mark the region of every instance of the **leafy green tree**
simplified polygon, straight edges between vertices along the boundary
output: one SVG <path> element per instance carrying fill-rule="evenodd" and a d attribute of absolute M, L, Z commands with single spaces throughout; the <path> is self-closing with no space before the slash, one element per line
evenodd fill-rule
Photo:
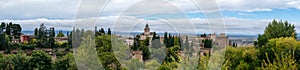
<path fill-rule="evenodd" d="M 199 62 L 197 67 L 198 69 L 199 70 L 206 70 L 208 67 L 208 63 L 210 58 L 208 57 L 210 56 L 200 56 L 199 61 L 197 62 Z M 226 64 L 226 62 L 223 63 Z M 227 60 L 227 62 L 228 62 L 228 61 Z M 224 70 L 225 70 L 225 69 L 224 68 Z"/>
<path fill-rule="evenodd" d="M 61 31 L 60 30 L 56 37 L 65 37 L 64 33 Z"/>
<path fill-rule="evenodd" d="M 155 48 L 156 49 L 161 47 L 162 46 L 160 40 L 160 36 L 157 35 L 155 31 L 152 38 L 152 40 L 151 44 L 152 48 Z"/>
<path fill-rule="evenodd" d="M 19 70 L 25 70 L 23 69 L 27 70 L 30 69 L 29 62 L 29 57 L 24 54 L 19 54 L 15 55 L 10 55 L 12 58 L 9 60 L 13 62 L 14 69 Z"/>
<path fill-rule="evenodd" d="M 55 66 L 54 64 L 55 69 L 60 70 L 76 70 L 77 68 L 75 60 L 73 53 L 69 53 L 63 56 L 64 57 L 59 57 L 55 62 Z"/>
<path fill-rule="evenodd" d="M 290 51 L 292 50 L 288 51 L 288 53 L 279 52 L 278 54 L 278 52 L 274 52 L 275 56 L 276 59 L 272 61 L 267 57 L 266 61 L 265 59 L 263 63 L 262 69 L 269 70 L 298 70 L 297 65 L 297 63 L 294 56 L 294 51 Z M 268 53 L 265 54 L 268 55 Z"/>
<path fill-rule="evenodd" d="M 294 60 L 296 61 L 295 62 L 299 63 L 299 60 L 297 60 L 294 59 L 298 59 L 300 58 L 298 57 L 300 54 L 297 52 L 295 52 L 300 50 L 300 44 L 297 40 L 292 37 L 282 38 L 284 37 L 280 38 L 270 39 L 266 45 L 260 49 L 260 58 L 261 60 L 265 60 L 265 63 L 269 64 L 267 65 L 266 65 L 267 67 L 270 63 L 271 64 L 274 62 L 280 65 L 286 65 L 288 64 L 295 65 L 290 63 L 284 64 L 283 62 L 287 61 L 289 62 L 293 62 Z"/>
<path fill-rule="evenodd" d="M 167 65 L 162 65 L 158 67 L 157 70 L 172 70 L 172 68 Z"/>
<path fill-rule="evenodd" d="M 206 39 L 201 41 L 204 43 L 204 47 L 207 48 L 212 48 L 212 40 L 210 39 Z"/>
<path fill-rule="evenodd" d="M 133 59 L 135 58 L 131 59 L 125 63 L 127 69 L 128 68 L 130 70 L 137 70 L 144 69 L 145 68 L 144 64 L 137 59 Z"/>
<path fill-rule="evenodd" d="M 12 28 L 12 22 L 9 22 L 9 24 L 7 24 L 6 29 L 6 31 L 5 31 L 7 35 L 11 35 L 11 30 L 12 32 L 11 26 Z"/>
<path fill-rule="evenodd" d="M 180 37 L 174 37 L 174 45 L 178 45 L 181 46 L 180 42 L 181 43 L 180 41 Z"/>
<path fill-rule="evenodd" d="M 151 55 L 153 58 L 154 59 L 158 60 L 159 63 L 163 63 L 164 60 L 166 56 L 166 48 L 164 47 L 160 47 L 162 48 L 151 49 Z"/>
<path fill-rule="evenodd" d="M 9 36 L 11 40 L 12 39 L 19 39 L 19 36 L 20 38 L 22 28 L 21 27 L 19 24 L 14 24 L 11 22 L 7 23 L 7 24 L 4 22 L 2 22 L 0 26 L 0 34 L 5 34 Z M 4 30 L 5 28 L 5 32 Z"/>
<path fill-rule="evenodd" d="M 167 56 L 165 58 L 164 64 L 172 62 L 179 62 L 180 59 L 179 56 L 178 52 L 180 51 L 180 46 L 176 45 L 170 48 L 167 48 Z"/>
<path fill-rule="evenodd" d="M 16 39 L 21 39 L 18 37 L 20 37 L 22 29 L 20 25 L 18 24 L 12 24 L 11 28 L 12 30 L 11 35 L 12 33 L 12 36 Z"/>
<path fill-rule="evenodd" d="M 51 56 L 44 52 L 39 50 L 35 50 L 35 52 L 34 50 L 31 56 L 32 57 L 29 61 L 29 65 L 32 67 L 34 68 L 32 69 L 45 70 L 52 69 L 52 65 Z"/>
<path fill-rule="evenodd" d="M 250 65 L 242 61 L 240 61 L 240 64 L 234 69 L 237 70 L 250 70 L 251 69 Z"/>
<path fill-rule="evenodd" d="M 289 70 L 297 70 L 297 64 L 299 63 L 295 58 L 296 55 L 300 55 L 295 52 L 295 51 L 299 50 L 300 43 L 297 41 L 292 37 L 285 38 L 281 37 L 283 38 L 277 38 L 269 40 L 269 41 L 264 48 L 266 50 L 262 50 L 263 53 L 265 53 L 265 58 L 263 64 L 263 69 L 272 69 Z"/>
<path fill-rule="evenodd" d="M 152 60 L 148 62 L 147 61 L 145 65 L 146 69 L 151 70 L 156 70 L 158 66 L 159 68 L 160 64 L 159 62 L 155 60 Z"/>
<path fill-rule="evenodd" d="M 10 54 L 4 57 L 1 55 L 0 60 L 0 69 L 3 70 L 22 70 L 26 69 L 24 70 L 29 70 L 30 68 L 30 66 L 28 64 L 29 57 L 25 56 L 27 55 L 18 54 L 14 55 L 16 54 Z"/>
<path fill-rule="evenodd" d="M 100 53 L 97 52 L 94 37 L 95 39 L 94 35 L 95 36 L 93 31 L 89 30 L 86 31 L 82 30 L 77 33 L 81 33 L 78 35 L 82 35 L 79 37 L 82 38 L 82 41 L 79 41 L 80 44 L 77 44 L 80 46 L 78 47 L 74 50 L 75 55 L 74 53 L 74 55 L 76 58 L 77 67 L 80 69 L 101 69 L 103 68 L 99 62 L 100 62 L 100 57 L 98 59 L 98 57 Z M 100 55 L 104 57 L 106 56 L 102 55 Z M 75 35 L 74 35 L 72 36 L 77 36 Z M 98 55 L 96 54 L 98 53 Z M 94 61 L 91 61 L 92 60 Z"/>
<path fill-rule="evenodd" d="M 206 37 L 206 36 L 205 32 L 204 34 L 201 34 L 200 37 Z"/>
<path fill-rule="evenodd" d="M 259 50 L 253 47 L 227 47 L 226 50 L 225 57 L 225 61 L 223 65 L 225 69 L 230 69 L 228 70 L 235 69 L 244 69 L 249 70 L 249 69 L 251 70 L 259 68 L 261 63 L 261 60 L 258 59 Z M 252 67 L 249 67 L 250 66 Z"/>
<path fill-rule="evenodd" d="M 42 23 L 39 28 L 38 30 L 37 41 L 37 46 L 40 47 L 44 47 L 47 41 L 46 40 L 46 34 L 47 36 L 46 31 L 46 26 Z"/>
<path fill-rule="evenodd" d="M 99 45 L 99 47 L 97 49 L 98 56 L 100 61 L 104 68 L 105 69 L 122 69 L 122 67 L 120 63 L 118 61 L 116 56 L 119 56 L 119 58 L 125 58 L 125 59 L 129 58 L 128 55 L 124 55 L 127 53 L 121 52 L 122 51 L 126 50 L 126 48 L 124 48 L 124 46 L 123 42 L 121 42 L 115 38 L 117 36 L 105 35 L 101 35 L 96 38 L 96 43 L 98 44 L 102 44 L 101 46 Z M 114 47 L 114 49 L 112 46 L 112 41 L 114 41 L 114 46 L 116 46 L 119 48 Z M 113 49 L 117 50 L 120 50 L 118 51 L 113 52 Z M 113 54 L 116 53 L 118 54 Z M 120 42 L 117 42 L 118 41 Z"/>
<path fill-rule="evenodd" d="M 149 46 L 150 44 L 150 38 L 148 36 L 144 41 L 143 39 L 142 45 Z"/>
<path fill-rule="evenodd" d="M 13 62 L 11 61 L 12 57 L 12 56 L 9 55 L 5 57 L 4 58 L 2 54 L 1 53 L 0 64 L 0 69 L 3 70 L 13 70 L 14 68 Z"/>
<path fill-rule="evenodd" d="M 176 69 L 181 70 L 197 70 L 197 67 L 199 63 L 198 60 L 199 62 L 199 56 L 188 56 L 186 57 L 180 57 L 180 61 L 178 65 L 178 68 Z"/>
<path fill-rule="evenodd" d="M 104 35 L 105 33 L 104 28 L 102 28 L 99 30 L 100 34 L 100 35 Z"/>
<path fill-rule="evenodd" d="M 296 39 L 297 37 L 295 36 L 297 36 L 296 32 L 295 27 L 294 25 L 289 23 L 290 22 L 284 21 L 285 22 L 281 21 L 273 20 L 273 21 L 269 23 L 267 27 L 265 29 L 264 34 L 258 36 L 258 38 L 257 47 L 261 47 L 265 45 L 268 41 L 270 39 L 284 37 L 292 37 Z"/>
<path fill-rule="evenodd" d="M 141 51 L 142 49 L 143 55 L 143 60 L 147 60 L 150 59 L 151 55 L 149 48 L 146 46 L 142 46 Z"/>

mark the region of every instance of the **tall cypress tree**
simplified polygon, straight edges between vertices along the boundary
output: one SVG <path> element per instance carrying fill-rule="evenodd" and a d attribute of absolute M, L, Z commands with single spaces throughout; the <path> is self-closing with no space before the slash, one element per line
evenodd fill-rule
<path fill-rule="evenodd" d="M 7 35 L 11 35 L 11 29 L 12 23 L 11 21 L 8 25 L 7 23 L 6 29 L 6 33 Z"/>
<path fill-rule="evenodd" d="M 178 41 L 180 48 L 182 48 L 182 40 L 180 35 L 179 34 Z"/>
<path fill-rule="evenodd" d="M 169 44 L 168 41 L 168 35 L 167 34 L 169 33 L 165 32 L 164 35 L 164 43 L 167 48 Z"/>
<path fill-rule="evenodd" d="M 55 39 L 54 41 L 55 33 L 54 28 L 50 28 L 50 36 L 49 34 L 50 37 L 49 38 L 50 48 L 55 48 Z"/>
<path fill-rule="evenodd" d="M 99 36 L 99 34 L 97 30 L 97 26 L 95 26 L 95 31 L 94 29 L 95 35 L 95 36 Z"/>
<path fill-rule="evenodd" d="M 169 36 L 169 40 L 170 46 L 168 47 L 173 47 L 174 45 L 174 35 L 173 37 L 170 33 Z"/>
<path fill-rule="evenodd" d="M 5 22 L 2 22 L 0 26 L 0 33 L 4 33 L 4 28 L 5 30 L 6 26 Z"/>
<path fill-rule="evenodd" d="M 140 39 L 139 41 L 140 37 L 141 36 L 137 35 L 136 36 L 134 39 L 134 43 L 132 48 L 131 46 L 131 50 L 133 50 L 134 51 L 139 49 L 140 45 Z"/>
<path fill-rule="evenodd" d="M 104 27 L 103 29 L 102 27 L 100 31 L 101 35 L 104 34 L 105 34 Z"/>
<path fill-rule="evenodd" d="M 34 31 L 34 35 L 37 36 L 38 34 L 38 28 L 35 28 Z"/>
<path fill-rule="evenodd" d="M 108 30 L 107 34 L 110 35 L 111 35 L 111 31 L 109 27 Z"/>
<path fill-rule="evenodd" d="M 189 46 L 188 36 L 186 36 L 185 43 L 184 44 L 184 48 L 186 48 L 186 50 Z"/>

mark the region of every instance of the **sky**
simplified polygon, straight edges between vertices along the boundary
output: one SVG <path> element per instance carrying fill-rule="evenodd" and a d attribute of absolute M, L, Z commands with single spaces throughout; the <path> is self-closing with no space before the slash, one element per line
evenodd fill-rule
<path fill-rule="evenodd" d="M 75 26 L 84 27 L 86 26 L 92 29 L 96 26 L 106 28 L 112 28 L 113 31 L 118 32 L 127 31 L 129 30 L 139 32 L 143 31 L 145 24 L 148 23 L 152 31 L 161 32 L 178 32 L 211 33 L 216 31 L 220 31 L 229 34 L 258 34 L 263 33 L 265 26 L 274 19 L 279 20 L 287 21 L 295 25 L 298 33 L 300 32 L 300 0 L 208 0 L 184 0 L 109 0 L 89 0 L 91 2 L 86 2 L 87 0 L 0 0 L 0 22 L 11 22 L 21 24 L 23 30 L 33 30 L 42 23 L 49 27 L 54 27 L 58 30 L 71 30 Z"/>

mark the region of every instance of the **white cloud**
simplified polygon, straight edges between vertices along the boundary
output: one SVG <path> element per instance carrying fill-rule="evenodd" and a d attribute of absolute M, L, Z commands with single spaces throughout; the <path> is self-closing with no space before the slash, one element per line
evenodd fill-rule
<path fill-rule="evenodd" d="M 94 17 L 99 13 L 96 13 L 100 5 L 105 5 L 107 0 L 100 0 L 102 1 L 94 0 L 88 0 L 91 2 L 86 2 L 87 0 L 81 0 L 83 1 L 77 0 L 1 0 L 0 3 L 0 19 L 35 19 L 39 18 L 60 19 L 70 19 L 74 18 L 77 13 L 77 10 L 79 10 L 78 14 L 81 14 L 78 16 Z M 153 0 L 150 1 L 146 0 L 111 0 L 104 9 L 102 15 L 109 16 L 117 16 L 119 15 L 128 9 L 126 13 L 129 13 L 139 15 L 151 14 L 172 13 L 180 13 L 180 11 L 186 12 L 201 12 L 196 6 L 193 0 Z M 246 12 L 261 11 L 272 11 L 272 9 L 284 9 L 295 8 L 300 9 L 300 1 L 294 0 L 229 0 L 231 1 L 225 0 L 215 0 L 216 4 L 220 7 L 219 9 L 223 11 L 242 11 Z M 203 8 L 207 9 L 201 11 L 215 11 L 218 9 L 214 3 L 207 3 L 213 0 L 200 0 L 199 5 Z M 131 6 L 133 8 L 127 8 Z"/>
<path fill-rule="evenodd" d="M 193 0 L 156 0 L 152 1 L 146 0 L 111 0 L 105 8 L 99 18 L 94 18 L 99 16 L 99 4 L 104 5 L 104 2 L 99 3 L 95 0 L 85 3 L 83 1 L 77 0 L 13 0 L 0 0 L 0 21 L 8 22 L 12 22 L 16 23 L 21 24 L 24 30 L 33 30 L 33 28 L 38 27 L 40 23 L 44 23 L 48 26 L 52 26 L 59 30 L 72 30 L 74 19 L 75 21 L 75 26 L 80 26 L 93 29 L 95 27 L 88 27 L 95 25 L 107 28 L 112 28 L 114 23 L 123 24 L 115 27 L 121 28 L 119 30 L 123 30 L 122 28 L 126 28 L 126 25 L 131 25 L 135 23 L 143 23 L 138 25 L 132 29 L 138 31 L 143 30 L 144 24 L 149 23 L 154 31 L 174 31 L 174 27 L 182 27 L 178 30 L 188 31 L 193 32 L 192 28 L 195 27 L 197 32 L 209 32 L 210 30 L 209 26 L 206 19 L 197 18 L 183 19 L 182 18 L 168 19 L 159 18 L 156 20 L 144 20 L 144 18 L 138 18 L 144 16 L 165 14 L 176 13 L 181 13 L 181 11 L 185 13 L 195 12 L 199 12 L 199 10 L 196 6 Z M 300 9 L 300 1 L 294 0 L 229 0 L 216 0 L 216 4 L 219 6 L 221 11 L 241 11 L 245 12 L 264 11 L 271 11 L 274 9 L 286 9 L 295 8 Z M 262 33 L 266 24 L 270 21 L 269 19 L 263 20 L 246 19 L 226 17 L 224 21 L 226 24 L 226 28 L 228 33 L 245 34 L 251 34 Z M 205 11 L 216 11 L 218 8 L 211 6 L 211 3 L 207 3 L 208 0 L 202 0 L 198 3 L 204 8 L 209 9 Z M 119 15 L 125 16 L 127 19 L 122 19 L 117 21 Z M 252 15 L 245 13 L 237 13 L 240 15 Z M 300 27 L 300 24 L 295 22 L 296 27 Z M 83 17 L 85 18 L 75 18 L 76 14 L 79 17 Z M 172 26 L 169 24 L 175 24 L 179 26 Z M 186 20 L 190 20 L 191 24 L 187 24 L 190 23 Z M 218 22 L 210 22 L 215 24 Z M 126 13 L 126 15 L 122 14 L 120 13 Z M 212 26 L 219 27 L 212 24 Z M 135 15 L 133 16 L 127 16 L 129 15 Z M 215 19 L 209 19 L 212 20 L 217 20 Z M 298 30 L 299 28 L 295 28 Z"/>
<path fill-rule="evenodd" d="M 238 13 L 238 15 L 246 16 L 250 16 L 254 14 L 244 13 Z"/>
<path fill-rule="evenodd" d="M 94 18 L 76 19 L 76 23 L 82 23 L 82 26 L 89 26 L 90 29 L 94 29 L 94 25 L 98 25 L 98 28 L 102 27 L 107 28 L 111 28 L 116 32 L 130 31 L 139 32 L 143 31 L 143 29 L 146 23 L 148 23 L 149 24 L 152 31 L 161 32 L 166 32 L 164 31 L 170 32 L 189 33 L 209 33 L 211 29 L 215 29 L 212 27 L 218 27 L 218 23 L 214 25 L 209 26 L 208 22 L 207 24 L 207 19 L 196 18 L 188 19 L 191 23 L 192 24 L 187 24 L 190 22 L 185 22 L 188 20 L 184 19 L 168 19 L 150 20 L 146 20 L 128 16 L 126 19 L 120 19 L 117 21 L 118 17 L 116 16 L 110 16 L 106 17 Z M 234 34 L 254 34 L 263 33 L 263 31 L 265 27 L 273 19 L 265 19 L 259 20 L 247 19 L 229 17 L 225 18 L 224 17 L 225 26 L 221 26 L 226 28 L 227 33 Z M 24 30 L 32 30 L 36 27 L 39 27 L 40 24 L 44 22 L 47 27 L 55 27 L 57 31 L 58 30 L 72 30 L 73 26 L 73 21 L 75 20 L 57 20 L 45 19 L 41 18 L 43 19 L 25 20 L 2 20 L 0 21 L 8 22 L 12 22 L 16 23 L 21 24 Z M 292 22 L 290 23 L 295 24 L 297 32 L 300 32 L 300 24 L 297 22 Z M 95 20 L 99 21 L 96 24 L 95 21 Z M 223 25 L 224 24 L 219 24 L 219 25 Z M 128 27 L 133 27 L 131 28 Z"/>
<path fill-rule="evenodd" d="M 219 6 L 222 10 L 231 11 L 243 11 L 247 12 L 260 11 L 271 11 L 273 9 L 281 9 L 296 8 L 300 6 L 297 6 L 290 4 L 297 1 L 298 0 L 229 0 L 231 1 L 225 0 L 216 0 L 216 1 L 219 5 Z"/>
<path fill-rule="evenodd" d="M 300 9 L 300 1 L 291 1 L 287 3 L 292 7 L 296 7 L 294 8 Z"/>
<path fill-rule="evenodd" d="M 79 0 L 0 0 L 0 12 L 1 10 L 0 16 L 1 14 L 0 19 L 28 19 L 47 18 L 54 18 L 69 19 L 74 17 L 77 10 L 77 5 L 79 5 Z"/>

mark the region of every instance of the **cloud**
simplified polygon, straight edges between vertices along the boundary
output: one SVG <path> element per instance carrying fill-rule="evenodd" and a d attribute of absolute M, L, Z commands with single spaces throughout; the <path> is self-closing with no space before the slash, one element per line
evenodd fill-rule
<path fill-rule="evenodd" d="M 34 0 L 1 0 L 0 3 L 0 19 L 4 20 L 5 19 L 36 19 L 40 18 L 57 19 L 71 19 L 75 18 L 76 14 L 83 14 L 79 16 L 85 16 L 86 18 L 98 16 L 93 12 L 101 12 L 94 9 L 99 7 L 99 4 L 105 5 L 107 0 L 101 0 L 102 2 L 95 0 L 87 0 L 91 2 L 86 2 L 86 0 L 44 0 L 40 1 Z M 180 13 L 181 11 L 185 13 L 197 12 L 201 12 L 195 4 L 193 0 L 156 0 L 152 1 L 144 0 L 112 0 L 107 3 L 101 16 L 117 16 L 124 12 L 139 16 L 140 15 L 150 14 L 155 14 L 176 13 Z M 200 0 L 199 4 L 202 8 L 206 8 L 209 10 L 201 10 L 204 11 L 215 11 L 219 9 L 222 11 L 241 11 L 245 12 L 264 11 L 271 11 L 274 9 L 288 9 L 293 8 L 300 9 L 300 1 L 294 0 L 233 0 L 229 1 L 225 0 L 214 0 L 219 8 L 214 8 L 212 4 L 207 5 L 207 1 L 212 1 L 210 0 Z M 77 13 L 78 9 L 80 11 Z"/>
<path fill-rule="evenodd" d="M 44 0 L 40 1 L 34 0 L 0 0 L 0 21 L 7 22 L 12 22 L 16 23 L 21 24 L 24 30 L 32 30 L 36 27 L 43 23 L 50 27 L 54 27 L 58 30 L 71 30 L 73 26 L 79 26 L 84 28 L 95 29 L 89 26 L 97 26 L 107 28 L 111 28 L 116 27 L 114 31 L 119 31 L 126 30 L 129 24 L 135 27 L 130 30 L 137 31 L 143 31 L 144 24 L 148 23 L 154 31 L 172 31 L 176 32 L 175 27 L 176 27 L 178 31 L 182 32 L 186 31 L 191 33 L 196 32 L 209 32 L 212 30 L 219 30 L 223 27 L 227 27 L 226 28 L 227 33 L 244 34 L 251 34 L 262 33 L 265 27 L 271 19 L 247 19 L 228 17 L 224 18 L 224 22 L 226 23 L 226 26 L 218 26 L 217 22 L 209 22 L 213 24 L 208 24 L 207 20 L 214 20 L 221 21 L 220 18 L 216 19 L 211 19 L 193 18 L 183 19 L 186 17 L 177 13 L 201 13 L 195 4 L 199 4 L 202 8 L 206 8 L 209 10 L 202 10 L 203 12 L 208 11 L 212 12 L 217 10 L 226 11 L 237 11 L 243 13 L 237 13 L 240 15 L 253 15 L 246 12 L 265 11 L 271 11 L 274 9 L 288 9 L 293 8 L 300 9 L 300 1 L 294 0 L 233 0 L 229 1 L 225 0 L 215 0 L 219 8 L 211 7 L 210 3 L 205 2 L 206 0 L 202 0 L 198 3 L 194 3 L 193 0 L 156 0 L 152 1 L 146 0 L 112 0 L 107 3 L 104 2 L 98 3 L 100 1 L 93 0 L 90 2 L 85 2 L 78 0 Z M 97 9 L 102 8 L 98 5 L 100 4 L 102 5 L 107 4 L 100 16 Z M 176 16 L 159 17 L 157 16 L 164 16 L 164 14 L 171 14 Z M 145 18 L 153 16 L 157 19 L 151 20 Z M 296 27 L 300 27 L 300 23 L 294 22 L 292 23 L 296 25 Z M 178 16 L 182 18 L 171 18 L 174 17 L 178 17 Z M 132 25 L 136 23 L 140 23 L 136 25 Z M 117 19 L 121 17 L 120 14 L 122 19 Z M 295 28 L 299 30 L 300 28 Z"/>
<path fill-rule="evenodd" d="M 292 7 L 296 7 L 294 8 L 300 9 L 300 1 L 291 1 L 287 3 Z"/>
<path fill-rule="evenodd" d="M 254 14 L 244 13 L 238 13 L 238 15 L 246 16 L 250 16 Z"/>
<path fill-rule="evenodd" d="M 75 14 L 77 10 L 77 5 L 79 5 L 80 1 L 81 0 L 0 0 L 0 12 L 1 10 L 0 16 L 1 14 L 0 19 L 30 19 L 45 18 L 52 19 L 50 18 L 59 19 L 69 19 L 74 18 Z"/>
<path fill-rule="evenodd" d="M 298 8 L 299 10 L 299 3 L 296 4 L 298 5 L 294 5 L 296 1 L 297 2 L 299 1 L 295 0 L 233 0 L 229 1 L 225 0 L 216 0 L 216 1 L 218 4 L 220 8 L 221 9 L 225 11 L 242 11 L 246 12 L 263 11 L 272 11 L 272 9 L 281 9 Z"/>
<path fill-rule="evenodd" d="M 42 23 L 43 23 L 48 27 L 55 27 L 57 31 L 58 30 L 72 30 L 73 26 L 77 26 L 73 24 L 74 20 L 77 23 L 83 23 L 80 25 L 76 25 L 79 26 L 90 26 L 87 28 L 94 29 L 94 25 L 97 25 L 99 29 L 100 28 L 102 27 L 106 29 L 110 28 L 115 32 L 129 32 L 142 32 L 145 25 L 145 24 L 149 24 L 151 31 L 161 32 L 165 32 L 165 31 L 169 32 L 190 33 L 211 33 L 210 30 L 215 28 L 211 28 L 213 27 L 219 27 L 215 23 L 215 25 L 208 24 L 207 19 L 198 18 L 184 19 L 166 19 L 148 20 L 137 18 L 130 16 L 129 16 L 125 19 L 118 19 L 118 16 L 107 16 L 109 17 L 92 18 L 88 18 L 72 20 L 72 19 L 68 20 L 54 19 L 56 20 L 50 19 L 44 19 L 46 18 L 27 20 L 2 20 L 0 21 L 7 22 L 13 22 L 19 24 L 23 27 L 23 30 L 32 30 L 37 27 Z M 221 26 L 226 28 L 226 33 L 233 34 L 254 34 L 263 33 L 263 31 L 265 27 L 273 19 L 264 19 L 258 20 L 250 19 L 246 19 L 231 17 L 226 17 L 228 18 L 224 18 L 225 26 Z M 297 33 L 298 32 L 300 32 L 300 24 L 297 22 L 290 22 L 296 26 Z M 222 25 L 224 24 L 220 24 L 218 25 Z M 132 28 L 128 28 L 131 27 L 132 25 Z"/>

